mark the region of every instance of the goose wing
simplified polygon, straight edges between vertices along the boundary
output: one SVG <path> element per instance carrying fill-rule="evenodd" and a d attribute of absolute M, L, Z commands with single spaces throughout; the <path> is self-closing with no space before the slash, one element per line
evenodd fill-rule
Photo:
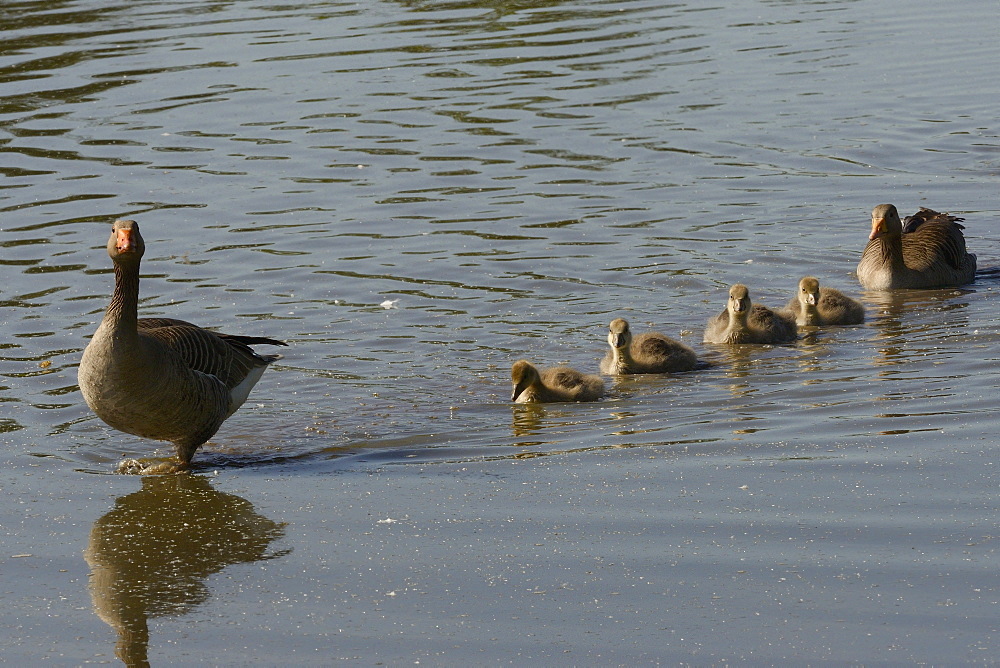
<path fill-rule="evenodd" d="M 964 220 L 964 218 L 953 216 L 949 214 L 944 214 L 922 206 L 917 213 L 906 217 L 903 221 L 902 233 L 906 234 L 914 232 L 922 225 L 927 222 L 935 222 L 954 223 L 959 230 L 965 227 L 957 223 Z"/>
<path fill-rule="evenodd" d="M 245 380 L 255 368 L 262 367 L 280 358 L 280 355 L 259 355 L 250 348 L 250 344 L 267 343 L 274 345 L 288 345 L 279 341 L 262 337 L 247 337 L 236 335 L 218 334 L 184 321 L 166 318 L 140 319 L 138 328 L 140 335 L 148 337 L 179 356 L 188 369 L 218 377 L 228 388 L 233 389 Z"/>
<path fill-rule="evenodd" d="M 925 271 L 943 262 L 953 269 L 960 270 L 968 264 L 968 255 L 962 226 L 952 220 L 950 216 L 943 216 L 947 220 L 935 219 L 925 220 L 912 232 L 903 236 L 902 245 L 904 263 L 913 270 Z"/>

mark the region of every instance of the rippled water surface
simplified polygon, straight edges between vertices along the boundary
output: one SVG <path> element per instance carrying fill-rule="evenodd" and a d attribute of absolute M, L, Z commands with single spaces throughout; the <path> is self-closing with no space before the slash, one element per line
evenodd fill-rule
<path fill-rule="evenodd" d="M 990 663 L 1000 651 L 996 413 L 1000 335 L 996 314 L 1000 99 L 994 87 L 999 21 L 994 3 L 772 0 L 743 3 L 582 2 L 8 2 L 0 6 L 0 415 L 3 559 L 2 655 L 13 663 L 329 664 L 333 662 L 546 665 L 829 661 Z M 169 448 L 112 431 L 89 412 L 76 385 L 76 367 L 109 299 L 114 278 L 104 247 L 115 217 L 136 218 L 146 240 L 139 311 L 290 343 L 242 408 L 198 454 L 193 475 L 145 479 L 110 474 L 122 456 L 166 455 Z M 871 206 L 892 201 L 906 214 L 923 205 L 961 215 L 981 276 L 964 289 L 865 294 L 852 273 L 866 241 Z M 709 368 L 670 376 L 609 379 L 610 396 L 597 404 L 510 405 L 509 368 L 518 357 L 595 372 L 614 316 L 693 345 Z M 783 305 L 806 273 L 860 298 L 868 311 L 865 325 L 807 332 L 795 345 L 732 349 L 701 344 L 705 321 L 724 307 L 728 285 L 743 281 L 763 304 Z"/>

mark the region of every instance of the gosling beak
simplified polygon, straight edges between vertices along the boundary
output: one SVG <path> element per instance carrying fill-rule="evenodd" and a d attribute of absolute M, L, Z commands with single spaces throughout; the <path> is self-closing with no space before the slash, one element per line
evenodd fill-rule
<path fill-rule="evenodd" d="M 522 381 L 517 384 L 514 388 L 511 397 L 510 401 L 515 402 L 519 396 L 523 393 L 528 384 Z"/>
<path fill-rule="evenodd" d="M 806 303 L 810 305 L 815 305 L 817 304 L 817 300 L 816 295 L 815 295 L 811 293 L 807 295 Z"/>
<path fill-rule="evenodd" d="M 625 339 L 624 334 L 618 333 L 612 333 L 609 337 L 612 346 L 617 349 L 623 347 L 625 343 Z"/>

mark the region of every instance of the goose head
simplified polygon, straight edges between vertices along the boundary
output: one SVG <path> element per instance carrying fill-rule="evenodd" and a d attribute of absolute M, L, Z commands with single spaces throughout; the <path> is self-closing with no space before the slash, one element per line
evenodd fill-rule
<path fill-rule="evenodd" d="M 727 307 L 731 315 L 736 318 L 745 319 L 750 311 L 751 305 L 748 288 L 742 284 L 735 284 L 730 288 L 728 303 Z"/>
<path fill-rule="evenodd" d="M 611 347 L 617 349 L 628 348 L 632 339 L 629 324 L 625 319 L 619 318 L 612 321 L 609 327 L 608 342 Z"/>
<path fill-rule="evenodd" d="M 872 214 L 872 227 L 869 240 L 874 240 L 880 237 L 891 234 L 900 235 L 902 232 L 902 223 L 895 207 L 890 204 L 880 204 L 873 209 Z"/>
<path fill-rule="evenodd" d="M 525 360 L 519 360 L 513 364 L 511 374 L 513 389 L 511 397 L 511 401 L 515 401 L 526 389 L 540 380 L 539 374 L 535 367 Z"/>
<path fill-rule="evenodd" d="M 133 220 L 120 219 L 114 221 L 110 238 L 107 247 L 109 255 L 116 264 L 130 263 L 137 265 L 144 252 L 145 248 L 143 239 L 139 231 L 138 223 Z"/>
<path fill-rule="evenodd" d="M 816 306 L 819 301 L 819 296 L 820 288 L 818 279 L 814 277 L 805 277 L 800 280 L 798 298 L 799 302 L 804 306 Z"/>

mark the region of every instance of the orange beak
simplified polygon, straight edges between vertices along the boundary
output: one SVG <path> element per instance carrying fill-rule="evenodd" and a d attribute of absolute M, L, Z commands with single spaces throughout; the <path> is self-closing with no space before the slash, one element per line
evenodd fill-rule
<path fill-rule="evenodd" d="M 133 239 L 132 230 L 126 229 L 121 229 L 116 231 L 116 249 L 120 252 L 130 252 L 135 250 L 135 244 Z"/>
<path fill-rule="evenodd" d="M 869 237 L 869 240 L 873 240 L 880 236 L 886 232 L 885 225 L 885 221 L 884 217 L 882 218 L 873 218 L 872 225 L 872 230 Z"/>

